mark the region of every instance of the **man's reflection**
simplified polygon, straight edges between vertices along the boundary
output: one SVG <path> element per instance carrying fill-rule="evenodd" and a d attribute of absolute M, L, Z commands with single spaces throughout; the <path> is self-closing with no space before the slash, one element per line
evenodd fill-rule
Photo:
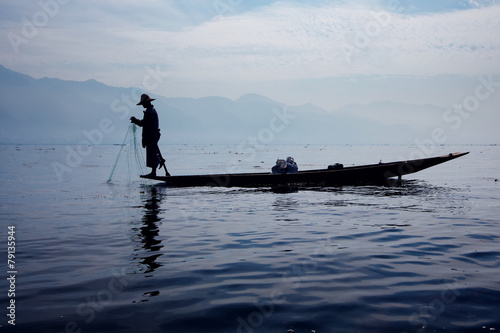
<path fill-rule="evenodd" d="M 142 221 L 142 224 L 139 228 L 133 227 L 134 232 L 139 231 L 140 241 L 142 244 L 141 248 L 137 248 L 135 251 L 140 252 L 138 256 L 141 264 L 146 265 L 146 269 L 144 273 L 153 273 L 157 268 L 163 265 L 157 262 L 157 260 L 162 254 L 160 251 L 163 246 L 160 238 L 159 240 L 159 230 L 158 225 L 162 219 L 158 216 L 161 211 L 160 207 L 163 195 L 160 189 L 154 186 L 146 187 L 144 192 L 145 194 L 143 201 L 144 205 Z"/>

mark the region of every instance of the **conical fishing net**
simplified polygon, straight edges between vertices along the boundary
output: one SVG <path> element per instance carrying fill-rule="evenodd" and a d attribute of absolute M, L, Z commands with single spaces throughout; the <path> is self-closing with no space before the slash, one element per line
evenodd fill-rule
<path fill-rule="evenodd" d="M 145 182 L 147 181 L 138 176 L 146 173 L 146 166 L 143 150 L 139 140 L 137 138 L 137 127 L 135 124 L 131 124 L 121 145 L 116 159 L 107 182 L 109 183 L 124 184 L 128 184 L 132 181 L 138 181 Z"/>

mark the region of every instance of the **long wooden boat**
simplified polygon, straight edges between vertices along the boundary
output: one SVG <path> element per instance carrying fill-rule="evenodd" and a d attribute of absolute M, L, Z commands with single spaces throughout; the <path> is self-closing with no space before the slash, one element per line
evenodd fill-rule
<path fill-rule="evenodd" d="M 165 182 L 166 186 L 179 187 L 193 187 L 202 186 L 225 187 L 277 187 L 282 186 L 305 187 L 321 187 L 351 185 L 388 185 L 392 184 L 395 177 L 400 180 L 402 176 L 414 173 L 468 154 L 469 152 L 463 153 L 451 153 L 447 155 L 435 157 L 403 161 L 357 166 L 350 166 L 339 169 L 325 169 L 302 171 L 288 174 L 254 173 L 219 174 L 194 175 L 141 177 Z"/>

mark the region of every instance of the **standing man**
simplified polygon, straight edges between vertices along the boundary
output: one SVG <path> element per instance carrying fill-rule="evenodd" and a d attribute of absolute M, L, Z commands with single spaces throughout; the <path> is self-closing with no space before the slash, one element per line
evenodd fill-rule
<path fill-rule="evenodd" d="M 155 100 L 146 94 L 142 94 L 140 102 L 136 105 L 141 105 L 146 109 L 144 112 L 144 116 L 142 120 L 133 117 L 130 118 L 131 122 L 143 128 L 142 135 L 142 144 L 143 148 L 146 148 L 146 166 L 152 168 L 151 174 L 144 175 L 144 177 L 155 177 L 158 165 L 165 167 L 166 175 L 169 176 L 168 172 L 165 165 L 165 161 L 162 157 L 158 147 L 158 143 L 160 136 L 159 120 L 157 112 L 151 102 Z"/>

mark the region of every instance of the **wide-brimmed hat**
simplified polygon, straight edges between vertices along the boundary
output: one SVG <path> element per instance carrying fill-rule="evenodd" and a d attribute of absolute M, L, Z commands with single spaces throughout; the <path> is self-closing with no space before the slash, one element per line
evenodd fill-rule
<path fill-rule="evenodd" d="M 143 105 L 144 103 L 148 101 L 150 102 L 156 100 L 150 97 L 150 96 L 146 94 L 142 94 L 141 97 L 141 99 L 139 103 L 136 104 L 139 105 Z"/>

